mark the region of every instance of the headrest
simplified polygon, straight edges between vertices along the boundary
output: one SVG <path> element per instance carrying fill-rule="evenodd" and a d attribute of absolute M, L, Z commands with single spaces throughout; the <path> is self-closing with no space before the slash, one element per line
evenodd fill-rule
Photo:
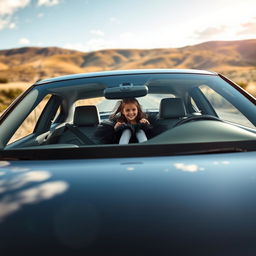
<path fill-rule="evenodd" d="M 169 119 L 173 118 L 184 117 L 186 114 L 185 108 L 183 103 L 182 99 L 178 98 L 163 98 L 160 103 L 159 118 L 164 119 Z"/>
<path fill-rule="evenodd" d="M 99 115 L 97 107 L 92 105 L 88 105 L 90 106 L 79 106 L 75 108 L 74 119 L 73 123 L 77 126 L 91 126 L 98 125 L 99 123 Z"/>

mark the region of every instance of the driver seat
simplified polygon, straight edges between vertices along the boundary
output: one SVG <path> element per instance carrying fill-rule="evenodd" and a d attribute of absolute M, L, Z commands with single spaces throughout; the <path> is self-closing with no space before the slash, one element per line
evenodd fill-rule
<path fill-rule="evenodd" d="M 163 98 L 160 103 L 159 114 L 159 120 L 160 124 L 164 126 L 167 130 L 168 129 L 172 127 L 178 122 L 182 119 L 186 117 L 186 112 L 185 108 L 184 103 L 181 98 Z"/>

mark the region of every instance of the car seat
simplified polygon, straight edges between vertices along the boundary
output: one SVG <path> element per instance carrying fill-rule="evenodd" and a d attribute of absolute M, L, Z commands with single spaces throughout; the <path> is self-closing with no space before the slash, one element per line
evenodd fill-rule
<path fill-rule="evenodd" d="M 94 135 L 96 129 L 100 121 L 99 113 L 97 107 L 93 105 L 89 105 L 85 106 L 79 106 L 75 108 L 74 116 L 73 120 L 73 124 L 66 124 L 66 128 L 64 133 L 61 136 L 58 143 L 70 143 L 74 144 L 83 145 L 83 144 L 88 145 L 97 144 L 97 140 Z"/>
<path fill-rule="evenodd" d="M 168 129 L 172 127 L 178 122 L 182 119 L 186 117 L 186 112 L 184 104 L 181 98 L 163 98 L 160 103 L 159 114 L 158 120 L 160 123 L 162 125 L 166 127 L 166 129 Z"/>

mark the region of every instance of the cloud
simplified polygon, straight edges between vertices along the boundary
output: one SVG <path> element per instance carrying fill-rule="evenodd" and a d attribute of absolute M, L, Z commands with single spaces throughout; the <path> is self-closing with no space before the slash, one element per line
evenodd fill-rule
<path fill-rule="evenodd" d="M 51 6 L 58 5 L 60 2 L 60 0 L 38 0 L 37 5 L 40 6 Z"/>
<path fill-rule="evenodd" d="M 12 29 L 16 28 L 16 24 L 13 22 L 9 24 L 9 28 Z"/>
<path fill-rule="evenodd" d="M 241 28 L 242 27 L 240 31 L 238 31 L 237 35 L 254 35 L 255 37 L 256 33 L 256 18 L 255 16 L 252 20 L 246 23 L 241 24 Z"/>
<path fill-rule="evenodd" d="M 16 25 L 13 21 L 12 23 L 10 17 L 2 18 L 0 15 L 0 30 L 4 29 L 5 28 L 13 29 L 16 28 Z"/>
<path fill-rule="evenodd" d="M 82 43 L 66 43 L 63 45 L 61 46 L 66 49 L 70 49 L 80 51 L 86 51 L 85 45 Z"/>
<path fill-rule="evenodd" d="M 100 50 L 107 49 L 128 48 L 152 48 L 152 40 L 147 40 L 145 44 L 145 38 L 136 34 L 129 32 L 124 32 L 111 39 L 107 39 L 103 37 L 94 37 L 84 42 L 69 42 L 63 45 L 64 48 L 87 52 Z"/>
<path fill-rule="evenodd" d="M 113 41 L 106 40 L 103 38 L 93 38 L 83 43 L 67 43 L 62 47 L 69 49 L 74 49 L 80 51 L 86 51 L 84 52 L 91 51 L 95 51 L 97 50 L 114 48 L 115 45 Z"/>
<path fill-rule="evenodd" d="M 30 4 L 31 0 L 18 0 L 14 1 L 8 0 L 0 0 L 0 30 L 7 28 L 8 28 L 12 29 L 16 27 L 16 25 L 13 21 L 12 23 L 12 15 L 18 10 L 22 8 L 24 8 Z"/>
<path fill-rule="evenodd" d="M 222 26 L 218 27 L 210 27 L 206 28 L 201 31 L 195 31 L 195 35 L 197 39 L 206 40 L 210 39 L 221 34 L 225 33 L 227 31 L 227 27 L 225 26 Z"/>
<path fill-rule="evenodd" d="M 89 32 L 93 35 L 100 36 L 104 36 L 104 32 L 100 30 L 92 30 Z"/>
<path fill-rule="evenodd" d="M 0 0 L 0 16 L 7 15 L 11 15 L 16 11 L 21 8 L 23 8 L 30 4 L 30 0 L 18 0 L 14 1 L 6 0 Z"/>
<path fill-rule="evenodd" d="M 29 0 L 0 0 L 0 30 L 7 28 L 12 29 L 16 27 L 16 24 L 12 21 L 12 17 L 14 13 L 18 11 L 18 10 L 26 7 L 33 1 Z M 38 6 L 53 6 L 59 4 L 61 0 L 38 0 L 37 3 Z M 39 18 L 43 16 L 44 15 L 40 14 L 38 16 Z"/>
<path fill-rule="evenodd" d="M 143 39 L 135 34 L 130 32 L 123 32 L 116 37 L 111 40 L 107 39 L 103 37 L 94 37 L 88 40 L 84 43 L 68 43 L 62 46 L 65 48 L 69 49 L 73 49 L 86 52 L 101 50 L 106 49 L 127 48 L 137 48 L 139 45 L 142 49 L 143 48 L 145 47 L 145 43 Z"/>
<path fill-rule="evenodd" d="M 1 16 L 0 18 L 0 30 L 4 29 L 4 28 L 8 27 L 9 23 L 9 20 L 7 19 L 1 19 Z"/>
<path fill-rule="evenodd" d="M 20 38 L 19 43 L 21 45 L 26 45 L 30 43 L 30 40 L 26 38 Z"/>

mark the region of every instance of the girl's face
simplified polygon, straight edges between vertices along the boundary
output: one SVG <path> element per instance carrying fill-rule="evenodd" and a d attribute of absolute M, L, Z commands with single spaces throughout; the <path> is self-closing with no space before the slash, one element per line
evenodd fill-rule
<path fill-rule="evenodd" d="M 123 108 L 122 110 L 122 114 L 124 115 L 128 122 L 136 122 L 136 120 L 135 120 L 138 114 L 138 109 L 136 105 L 137 104 L 130 103 L 126 103 Z"/>

